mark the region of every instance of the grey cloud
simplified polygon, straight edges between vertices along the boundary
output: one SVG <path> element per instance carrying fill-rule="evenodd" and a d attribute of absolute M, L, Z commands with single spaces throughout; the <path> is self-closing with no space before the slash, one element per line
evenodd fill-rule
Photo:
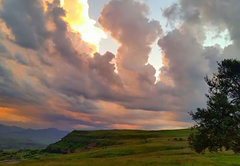
<path fill-rule="evenodd" d="M 160 75 L 160 79 L 167 79 L 169 78 L 164 78 L 165 76 L 169 77 L 173 84 L 173 89 L 178 93 L 177 100 L 178 100 L 175 104 L 179 106 L 182 110 L 189 111 L 189 109 L 193 109 L 198 106 L 199 102 L 204 102 L 204 95 L 207 91 L 205 82 L 204 81 L 204 76 L 210 72 L 208 66 L 208 62 L 203 55 L 203 49 L 202 45 L 198 42 L 197 38 L 188 33 L 188 34 L 181 32 L 178 30 L 174 30 L 167 35 L 159 41 L 159 45 L 162 49 L 164 54 L 164 58 L 166 58 L 167 63 L 165 68 Z"/>
<path fill-rule="evenodd" d="M 18 63 L 24 65 L 28 65 L 28 63 L 24 57 L 22 57 L 24 56 L 19 53 L 18 52 L 15 56 Z"/>
<path fill-rule="evenodd" d="M 203 77 L 207 75 L 210 75 L 217 70 L 217 61 L 221 61 L 225 58 L 239 58 L 238 53 L 238 36 L 240 33 L 238 29 L 239 17 L 238 11 L 240 3 L 234 0 L 227 1 L 221 0 L 181 0 L 178 5 L 175 4 L 164 10 L 164 15 L 168 20 L 173 22 L 176 26 L 174 30 L 168 33 L 166 36 L 159 40 L 159 45 L 163 51 L 165 65 L 161 70 L 160 79 L 163 80 L 157 83 L 159 91 L 158 90 L 159 96 L 164 94 L 173 99 L 174 110 L 178 109 L 187 112 L 196 108 L 205 106 L 205 99 L 204 95 L 207 91 L 206 83 L 204 82 Z M 204 47 L 203 45 L 206 34 L 206 27 L 210 29 L 218 27 L 219 32 L 225 31 L 226 27 L 229 31 L 232 39 L 234 43 L 223 49 L 216 45 L 209 47 Z M 168 81 L 171 86 L 163 85 Z M 165 99 L 159 99 L 159 101 L 165 101 Z"/>
<path fill-rule="evenodd" d="M 240 8 L 240 4 L 238 0 L 228 0 L 230 1 L 220 0 L 181 0 L 180 4 L 181 4 L 182 8 L 188 8 L 189 10 L 193 10 L 198 11 L 201 16 L 201 19 L 202 23 L 208 26 L 213 26 L 219 30 L 219 32 L 223 31 L 227 28 L 229 30 L 231 37 L 231 39 L 235 41 L 239 41 L 240 37 L 240 31 L 239 33 L 240 26 L 239 19 L 240 21 L 239 12 Z"/>
<path fill-rule="evenodd" d="M 169 76 L 173 79 L 173 83 L 177 86 L 182 87 L 197 86 L 197 84 L 204 76 L 204 69 L 202 68 L 204 64 L 201 64 L 202 60 L 204 60 L 202 56 L 202 45 L 198 43 L 196 38 L 188 34 L 183 34 L 177 30 L 174 30 L 166 35 L 166 36 L 159 41 L 159 45 L 162 49 L 164 53 L 164 55 L 168 62 L 167 76 Z M 190 83 L 186 82 L 190 79 L 194 79 L 195 83 L 190 82 Z"/>
<path fill-rule="evenodd" d="M 175 3 L 174 4 L 167 8 L 163 10 L 163 15 L 166 19 L 167 17 L 168 22 L 172 27 L 174 26 L 174 22 L 178 19 L 179 19 L 180 10 L 178 5 L 179 4 Z"/>
<path fill-rule="evenodd" d="M 43 117 L 41 118 L 48 122 L 52 122 L 61 124 L 62 123 L 67 122 L 67 124 L 70 125 L 65 127 L 69 127 L 74 128 L 71 126 L 83 125 L 91 127 L 96 128 L 94 124 L 93 123 L 80 120 L 66 116 L 59 114 L 47 114 Z M 102 127 L 103 129 L 103 126 L 99 126 L 97 127 Z"/>
<path fill-rule="evenodd" d="M 78 73 L 75 72 L 75 68 L 69 67 L 71 66 L 66 66 L 62 72 L 63 77 L 61 78 L 57 76 L 53 81 L 54 87 L 56 90 L 68 96 L 82 96 L 87 99 L 112 101 L 125 100 L 123 95 L 125 90 L 124 89 L 119 76 L 115 72 L 115 66 L 110 62 L 114 59 L 114 55 L 108 52 L 105 55 L 95 54 L 93 58 L 89 58 L 83 69 L 80 69 Z"/>
<path fill-rule="evenodd" d="M 217 46 L 207 47 L 204 49 L 203 57 L 204 55 L 207 60 L 208 58 L 210 71 L 215 73 L 216 72 L 217 72 L 218 65 L 217 62 L 219 62 L 223 60 L 224 58 L 221 53 L 222 49 L 221 50 L 220 46 L 216 45 Z"/>
<path fill-rule="evenodd" d="M 1 43 L 0 44 L 0 53 L 7 53 L 8 51 L 6 47 Z"/>
<path fill-rule="evenodd" d="M 49 32 L 46 29 L 46 21 L 44 15 L 44 11 L 41 0 L 3 0 L 2 3 L 2 7 L 3 9 L 0 14 L 1 17 L 5 22 L 7 26 L 12 32 L 15 38 L 15 42 L 21 46 L 26 48 L 37 49 L 44 43 L 45 39 L 49 36 Z"/>
<path fill-rule="evenodd" d="M 66 22 L 63 19 L 64 16 L 66 16 L 66 11 L 64 11 L 64 9 L 60 7 L 60 1 L 58 0 L 54 0 L 53 3 L 47 3 L 48 5 L 48 14 L 50 18 L 52 18 L 53 21 L 55 25 L 55 29 L 52 35 L 53 35 L 52 39 L 55 45 L 56 50 L 58 50 L 62 58 L 69 63 L 72 64 L 78 68 L 79 67 L 81 67 L 82 63 L 81 59 L 78 58 L 78 54 L 76 50 L 74 49 L 71 41 L 67 36 L 68 31 L 67 30 L 68 26 Z"/>
<path fill-rule="evenodd" d="M 14 75 L 10 70 L 8 70 L 6 66 L 2 63 L 0 63 L 0 96 L 1 106 L 3 106 L 6 104 L 14 105 L 17 104 L 21 104 L 19 105 L 26 104 L 32 104 L 41 105 L 43 101 L 44 97 L 43 94 L 38 93 L 31 85 L 26 82 L 23 86 L 19 85 L 17 81 L 15 80 Z"/>

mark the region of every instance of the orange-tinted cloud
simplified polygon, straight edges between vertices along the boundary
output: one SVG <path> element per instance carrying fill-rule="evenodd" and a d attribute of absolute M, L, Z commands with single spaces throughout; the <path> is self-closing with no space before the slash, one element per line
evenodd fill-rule
<path fill-rule="evenodd" d="M 1 121 L 13 121 L 26 123 L 32 121 L 27 117 L 23 117 L 25 116 L 18 115 L 18 110 L 12 109 L 13 108 L 0 107 L 0 115 Z"/>

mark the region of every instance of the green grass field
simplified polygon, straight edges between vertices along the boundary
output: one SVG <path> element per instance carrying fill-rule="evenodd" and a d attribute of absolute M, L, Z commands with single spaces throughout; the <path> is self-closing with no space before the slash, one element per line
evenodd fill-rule
<path fill-rule="evenodd" d="M 115 130 L 111 131 L 74 131 L 59 142 L 50 146 L 50 150 L 64 150 L 61 152 L 76 152 L 71 154 L 66 154 L 38 153 L 33 156 L 32 159 L 27 158 L 20 162 L 7 163 L 18 166 L 92 166 L 139 166 L 144 165 L 155 166 L 168 166 L 172 165 L 189 166 L 240 166 L 240 156 L 235 155 L 231 152 L 224 152 L 212 154 L 208 152 L 202 155 L 197 154 L 189 149 L 187 139 L 188 135 L 192 131 L 188 130 L 162 131 L 136 131 Z M 5 166 L 7 162 L 0 164 Z"/>

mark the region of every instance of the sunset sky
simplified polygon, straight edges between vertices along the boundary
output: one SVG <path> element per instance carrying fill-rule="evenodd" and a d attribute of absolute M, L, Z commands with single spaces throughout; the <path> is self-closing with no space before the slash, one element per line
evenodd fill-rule
<path fill-rule="evenodd" d="M 205 93 L 207 93 L 207 87 L 204 81 L 204 77 L 211 74 L 217 70 L 217 62 L 225 58 L 238 58 L 240 50 L 240 4 L 238 0 L 118 0 L 5 0 L 0 0 L 0 113 L 0 123 L 8 125 L 15 125 L 27 128 L 47 128 L 52 127 L 65 130 L 80 129 L 84 130 L 105 129 L 147 129 L 152 130 L 185 128 L 194 125 L 188 112 L 193 111 L 198 107 L 205 107 Z"/>

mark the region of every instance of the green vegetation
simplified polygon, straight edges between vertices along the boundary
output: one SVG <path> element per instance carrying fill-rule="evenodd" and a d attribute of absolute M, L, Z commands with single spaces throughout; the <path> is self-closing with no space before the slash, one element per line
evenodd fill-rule
<path fill-rule="evenodd" d="M 93 149 L 98 148 L 121 145 L 129 145 L 139 143 L 146 143 L 150 141 L 155 138 L 156 139 L 164 136 L 166 131 L 158 132 L 160 131 L 139 131 L 117 130 L 109 131 L 105 130 L 101 130 L 97 131 L 74 131 L 65 137 L 60 141 L 47 147 L 46 151 L 48 152 L 61 153 L 72 153 L 77 151 L 81 151 Z M 187 130 L 183 130 L 181 135 L 179 131 L 178 135 L 173 135 L 176 137 L 180 135 L 181 138 L 181 136 L 186 136 L 186 132 L 190 132 Z"/>
<path fill-rule="evenodd" d="M 222 149 L 235 151 L 233 153 L 240 153 L 240 61 L 229 59 L 223 61 L 219 64 L 218 71 L 210 80 L 207 76 L 206 81 L 209 87 L 209 94 L 205 96 L 207 96 L 207 108 L 198 108 L 196 112 L 191 114 L 194 120 L 197 124 L 194 126 L 195 132 L 190 135 L 189 138 L 190 147 L 199 153 L 203 153 L 207 149 L 212 152 L 222 151 Z"/>
<path fill-rule="evenodd" d="M 153 166 L 155 165 L 168 166 L 172 165 L 189 166 L 240 166 L 240 157 L 231 152 L 211 153 L 207 152 L 203 155 L 198 154 L 191 150 L 189 147 L 187 139 L 192 130 L 157 131 L 141 131 L 119 130 L 113 130 L 111 131 L 74 131 L 57 143 L 49 146 L 48 150 L 54 147 L 61 151 L 68 150 L 69 147 L 73 153 L 69 154 L 56 154 L 40 151 L 37 152 L 29 157 L 24 157 L 21 162 L 11 164 L 18 166 L 80 166 L 114 166 L 112 165 L 121 166 L 134 166 L 149 165 Z M 0 165 L 6 165 L 6 157 L 5 162 Z"/>
<path fill-rule="evenodd" d="M 20 160 L 33 159 L 39 154 L 41 154 L 41 150 L 35 149 L 23 149 L 19 150 L 0 150 L 0 161 L 11 161 L 15 160 L 16 161 Z"/>

